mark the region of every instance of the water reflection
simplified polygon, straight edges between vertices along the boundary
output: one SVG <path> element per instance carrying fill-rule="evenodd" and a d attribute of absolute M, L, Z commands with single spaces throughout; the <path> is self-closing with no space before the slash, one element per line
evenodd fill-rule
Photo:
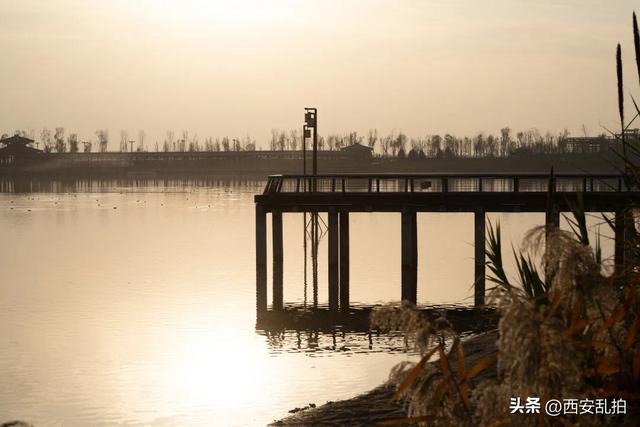
<path fill-rule="evenodd" d="M 211 180 L 151 180 L 33 181 L 21 188 L 34 192 L 0 194 L 0 229 L 2 233 L 0 281 L 0 366 L 4 387 L 0 388 L 0 420 L 24 419 L 37 425 L 92 426 L 129 425 L 264 425 L 295 407 L 351 397 L 381 384 L 394 364 L 412 357 L 399 334 L 384 335 L 369 330 L 368 313 L 372 305 L 399 299 L 399 217 L 391 214 L 354 214 L 352 225 L 351 293 L 353 310 L 334 317 L 327 311 L 326 239 L 319 239 L 317 279 L 312 278 L 311 245 L 303 246 L 303 214 L 283 214 L 285 310 L 256 319 L 255 292 L 255 215 L 253 195 L 263 190 L 263 181 L 219 178 Z M 418 302 L 427 305 L 464 301 L 470 295 L 473 263 L 469 242 L 470 218 L 464 215 L 425 214 L 419 216 L 421 259 Z M 542 215 L 501 216 L 505 242 L 519 242 L 527 229 L 545 220 Z M 447 313 L 456 325 L 456 309 Z M 304 268 L 304 252 L 308 257 L 308 272 Z"/>
<path fill-rule="evenodd" d="M 261 178 L 251 177 L 221 176 L 212 177 L 208 176 L 199 178 L 175 176 L 171 178 L 144 178 L 140 179 L 134 178 L 110 179 L 80 178 L 48 178 L 44 177 L 38 178 L 0 177 L 0 193 L 83 193 L 128 192 L 183 191 L 195 191 L 200 188 L 232 187 L 240 190 L 262 188 L 266 180 Z"/>
<path fill-rule="evenodd" d="M 324 355 L 337 352 L 344 353 L 368 353 L 372 352 L 397 353 L 412 353 L 412 349 L 407 343 L 405 334 L 398 331 L 382 333 L 370 327 L 370 313 L 381 306 L 363 306 L 353 307 L 347 312 L 339 312 L 331 311 L 325 306 L 313 309 L 302 306 L 289 305 L 282 310 L 275 310 L 259 313 L 256 324 L 256 331 L 267 338 L 272 353 L 290 352 L 300 352 L 312 355 L 320 353 Z M 420 311 L 429 318 L 442 314 L 450 321 L 455 330 L 464 335 L 486 331 L 497 327 L 497 316 L 495 310 L 491 308 L 482 309 L 453 305 L 439 305 L 437 306 L 421 307 Z"/>

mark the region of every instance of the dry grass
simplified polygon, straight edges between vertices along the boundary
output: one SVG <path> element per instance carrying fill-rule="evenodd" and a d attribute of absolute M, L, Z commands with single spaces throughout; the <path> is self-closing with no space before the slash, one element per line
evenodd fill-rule
<path fill-rule="evenodd" d="M 409 420 L 390 420 L 390 424 L 412 422 L 424 425 L 561 425 L 635 425 L 638 415 L 637 399 L 640 386 L 640 342 L 638 338 L 640 298 L 637 273 L 630 269 L 616 276 L 602 277 L 594 251 L 569 233 L 556 230 L 549 234 L 548 242 L 539 236 L 547 231 L 535 228 L 528 236 L 526 246 L 541 256 L 543 265 L 552 261 L 556 268 L 546 294 L 530 295 L 517 286 L 494 288 L 490 297 L 498 305 L 500 316 L 497 355 L 483 359 L 472 366 L 466 366 L 459 337 L 443 317 L 429 323 L 409 304 L 380 310 L 373 317 L 373 324 L 380 328 L 407 331 L 407 341 L 419 350 L 422 359 L 414 365 L 402 364 L 391 373 L 398 385 L 396 396 L 407 400 Z M 546 417 L 510 413 L 510 397 L 540 397 L 543 404 L 547 399 L 624 398 L 628 400 L 628 416 L 586 416 Z M 470 392 L 469 380 L 488 367 L 497 360 L 498 379 L 482 381 Z M 439 363 L 427 363 L 437 355 Z"/>

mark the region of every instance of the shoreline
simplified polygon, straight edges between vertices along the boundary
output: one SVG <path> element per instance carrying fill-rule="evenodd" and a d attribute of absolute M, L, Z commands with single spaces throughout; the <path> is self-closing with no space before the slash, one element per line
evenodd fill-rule
<path fill-rule="evenodd" d="M 367 392 L 346 400 L 334 401 L 329 401 L 324 404 L 292 409 L 289 416 L 274 421 L 268 426 L 275 426 L 336 425 L 365 426 L 375 425 L 383 421 L 407 417 L 406 406 L 402 400 L 393 402 L 390 401 L 397 385 L 387 382 Z M 496 344 L 498 337 L 498 329 L 476 334 L 462 342 L 467 368 L 488 355 L 496 351 Z M 469 382 L 470 391 L 482 380 L 496 376 L 496 370 L 495 366 L 484 371 Z"/>

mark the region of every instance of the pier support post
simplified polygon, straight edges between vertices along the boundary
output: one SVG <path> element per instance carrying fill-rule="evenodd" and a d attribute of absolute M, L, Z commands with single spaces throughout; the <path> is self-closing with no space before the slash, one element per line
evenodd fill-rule
<path fill-rule="evenodd" d="M 328 211 L 328 282 L 329 307 L 330 311 L 337 311 L 338 307 L 339 271 L 339 248 L 338 235 L 339 231 L 338 216 L 338 212 L 333 208 Z"/>
<path fill-rule="evenodd" d="M 256 225 L 255 229 L 256 239 L 256 286 L 257 308 L 258 313 L 265 312 L 267 308 L 267 246 L 266 223 L 266 211 L 261 205 L 257 204 L 256 207 Z"/>
<path fill-rule="evenodd" d="M 339 247 L 340 259 L 339 274 L 340 276 L 339 281 L 340 307 L 342 311 L 348 311 L 349 307 L 350 289 L 350 276 L 350 261 L 349 224 L 349 211 L 344 210 L 339 213 Z"/>
<path fill-rule="evenodd" d="M 475 270 L 474 293 L 474 302 L 475 306 L 483 306 L 485 302 L 485 278 L 486 268 L 485 255 L 486 251 L 485 247 L 486 241 L 485 233 L 486 227 L 486 220 L 484 210 L 479 210 L 475 212 L 474 228 L 475 227 L 474 233 L 475 239 L 474 243 L 475 259 Z"/>
<path fill-rule="evenodd" d="M 283 239 L 282 216 L 282 212 L 278 211 L 272 211 L 272 234 L 273 256 L 273 308 L 279 310 L 283 308 Z"/>
<path fill-rule="evenodd" d="M 402 214 L 401 235 L 401 248 L 402 268 L 401 279 L 402 283 L 401 300 L 407 300 L 415 304 L 417 301 L 417 220 L 415 211 L 403 210 Z"/>

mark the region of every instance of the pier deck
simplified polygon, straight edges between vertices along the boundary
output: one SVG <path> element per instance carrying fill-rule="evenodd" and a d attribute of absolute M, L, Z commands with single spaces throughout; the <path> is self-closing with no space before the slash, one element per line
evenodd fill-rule
<path fill-rule="evenodd" d="M 628 186 L 625 176 L 618 174 L 407 174 L 381 175 L 357 174 L 308 176 L 300 175 L 273 175 L 269 177 L 263 193 L 255 196 L 256 220 L 257 310 L 266 310 L 266 214 L 271 213 L 273 222 L 274 308 L 282 308 L 282 212 L 328 213 L 328 251 L 329 307 L 348 309 L 349 291 L 349 212 L 396 212 L 401 213 L 402 300 L 417 301 L 417 226 L 416 213 L 421 212 L 474 212 L 475 274 L 475 305 L 484 305 L 485 281 L 485 213 L 490 212 L 545 212 L 545 224 L 559 226 L 559 213 L 569 211 L 581 199 L 586 212 L 614 212 L 616 227 L 615 262 L 617 266 L 624 264 L 624 231 L 632 220 L 628 210 L 640 202 L 640 188 Z"/>

